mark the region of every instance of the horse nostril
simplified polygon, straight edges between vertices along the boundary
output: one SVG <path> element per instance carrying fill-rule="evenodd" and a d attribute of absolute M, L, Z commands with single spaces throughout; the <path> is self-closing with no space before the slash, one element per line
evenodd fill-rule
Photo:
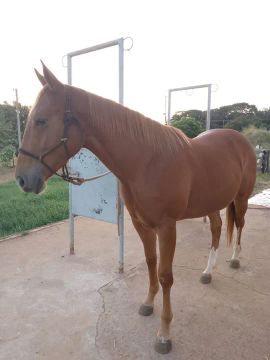
<path fill-rule="evenodd" d="M 23 178 L 19 176 L 17 177 L 17 181 L 21 188 L 22 187 L 23 188 L 25 183 Z"/>

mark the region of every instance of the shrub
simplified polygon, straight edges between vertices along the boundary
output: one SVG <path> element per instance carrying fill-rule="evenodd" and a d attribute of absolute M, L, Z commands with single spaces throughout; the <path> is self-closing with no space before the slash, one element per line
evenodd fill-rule
<path fill-rule="evenodd" d="M 14 158 L 15 152 L 16 150 L 14 146 L 12 145 L 7 145 L 1 150 L 0 155 L 0 163 L 4 166 L 10 166 L 12 161 Z M 13 162 L 12 165 L 13 166 L 14 166 Z"/>
<path fill-rule="evenodd" d="M 178 118 L 180 117 L 175 116 L 171 124 L 175 127 L 182 130 L 188 137 L 193 138 L 200 134 L 203 130 L 200 123 L 193 118 L 189 117 L 184 117 Z"/>

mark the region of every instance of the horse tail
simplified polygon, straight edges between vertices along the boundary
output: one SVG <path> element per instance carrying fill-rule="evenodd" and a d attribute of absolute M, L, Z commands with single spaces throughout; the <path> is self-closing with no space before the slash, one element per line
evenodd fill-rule
<path fill-rule="evenodd" d="M 229 246 L 231 245 L 233 236 L 234 227 L 235 223 L 236 215 L 235 205 L 234 202 L 232 202 L 227 206 L 226 210 L 227 226 L 227 242 Z"/>

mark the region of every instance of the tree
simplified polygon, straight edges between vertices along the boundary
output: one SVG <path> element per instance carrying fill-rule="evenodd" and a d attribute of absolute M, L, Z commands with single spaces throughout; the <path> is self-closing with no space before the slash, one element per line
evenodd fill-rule
<path fill-rule="evenodd" d="M 11 105 L 6 102 L 2 103 L 4 104 L 0 104 L 0 135 L 1 133 L 0 140 L 0 151 L 7 146 L 10 145 L 14 146 L 17 151 L 18 147 L 17 122 L 16 113 L 16 109 L 14 105 Z M 21 123 L 21 129 L 22 135 L 24 130 L 26 121 L 29 111 L 29 107 L 19 104 L 20 115 Z"/>
<path fill-rule="evenodd" d="M 261 120 L 262 129 L 263 128 L 264 128 L 268 130 L 270 130 L 270 108 L 266 108 L 260 111 L 258 111 L 257 115 Z"/>
<path fill-rule="evenodd" d="M 222 106 L 222 107 L 211 110 L 211 128 L 223 128 L 228 126 L 226 125 L 233 121 L 237 118 L 242 117 L 251 117 L 256 116 L 256 115 L 258 111 L 255 105 L 251 105 L 247 103 L 243 102 L 244 103 L 237 103 L 230 105 Z M 235 127 L 230 128 L 234 128 L 238 126 L 236 124 Z"/>
<path fill-rule="evenodd" d="M 259 129 L 253 126 L 250 127 L 243 130 L 243 133 L 254 147 L 256 147 L 258 144 L 261 148 L 270 149 L 270 131 L 267 130 L 262 128 Z"/>
<path fill-rule="evenodd" d="M 199 122 L 194 119 L 195 118 L 187 117 L 181 117 L 178 115 L 174 115 L 171 125 L 175 127 L 182 130 L 188 137 L 193 138 L 200 134 L 203 130 Z"/>
<path fill-rule="evenodd" d="M 260 128 L 262 124 L 261 119 L 256 116 L 257 115 L 247 114 L 243 114 L 239 116 L 228 122 L 225 126 L 225 128 L 230 128 L 236 130 L 240 132 L 243 131 L 244 128 L 247 128 L 251 126 L 256 126 L 254 127 Z"/>
<path fill-rule="evenodd" d="M 258 128 L 264 128 L 270 131 L 270 108 L 262 109 L 264 110 L 259 111 L 255 105 L 251 105 L 247 103 L 243 102 L 224 106 L 218 108 L 212 109 L 210 114 L 211 122 L 211 128 L 223 128 L 225 127 L 234 129 L 240 131 L 249 126 L 253 125 Z M 179 111 L 174 115 L 173 120 L 175 118 L 182 117 L 180 118 L 186 117 L 193 118 L 200 123 L 202 128 L 205 129 L 206 120 L 207 112 L 198 110 L 189 110 L 187 111 Z"/>

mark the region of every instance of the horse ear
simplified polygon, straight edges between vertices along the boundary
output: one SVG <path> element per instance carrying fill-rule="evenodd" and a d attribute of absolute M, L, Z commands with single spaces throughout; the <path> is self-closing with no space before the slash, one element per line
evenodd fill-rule
<path fill-rule="evenodd" d="M 34 70 L 39 80 L 44 87 L 47 83 L 44 77 L 34 68 Z"/>
<path fill-rule="evenodd" d="M 56 90 L 62 88 L 63 86 L 63 85 L 55 76 L 45 65 L 42 61 L 41 61 L 43 68 L 43 70 L 44 78 L 46 82 L 52 90 Z"/>

